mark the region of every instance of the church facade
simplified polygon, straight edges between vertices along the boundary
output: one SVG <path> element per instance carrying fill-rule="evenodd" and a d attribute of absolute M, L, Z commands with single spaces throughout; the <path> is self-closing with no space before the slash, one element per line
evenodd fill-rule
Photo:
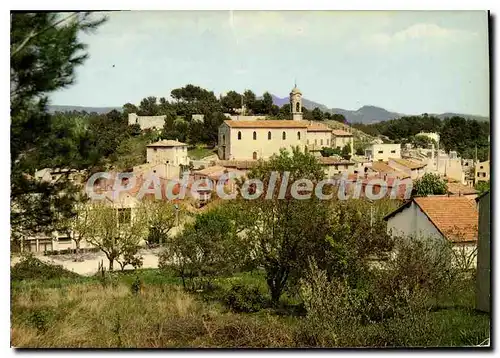
<path fill-rule="evenodd" d="M 218 138 L 219 150 L 218 154 L 221 160 L 246 160 L 267 159 L 283 148 L 289 150 L 293 147 L 298 147 L 302 151 L 318 151 L 325 147 L 333 147 L 332 129 L 325 125 L 315 122 L 303 120 L 302 103 L 302 93 L 295 85 L 290 94 L 291 120 L 264 120 L 248 121 L 240 120 L 236 121 L 227 120 L 219 127 Z"/>

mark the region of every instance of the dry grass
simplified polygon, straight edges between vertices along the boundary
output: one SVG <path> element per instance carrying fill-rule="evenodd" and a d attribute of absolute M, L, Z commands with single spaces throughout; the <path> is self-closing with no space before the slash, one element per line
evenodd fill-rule
<path fill-rule="evenodd" d="M 473 312 L 473 292 L 454 291 L 452 302 L 435 305 L 436 309 L 367 325 L 344 323 L 337 328 L 326 328 L 310 317 L 281 316 L 269 309 L 250 314 L 241 314 L 230 312 L 216 300 L 201 300 L 202 297 L 184 292 L 180 286 L 167 277 L 161 281 L 155 272 L 147 270 L 141 273 L 143 285 L 139 294 L 132 294 L 131 286 L 135 275 L 119 275 L 104 285 L 97 279 L 75 280 L 71 282 L 42 281 L 24 282 L 12 285 L 11 298 L 11 345 L 15 347 L 52 348 L 116 348 L 223 347 L 227 348 L 248 347 L 320 347 L 449 346 L 473 346 L 481 344 L 489 337 L 489 316 Z M 253 282 L 259 277 L 244 277 L 246 283 Z M 320 315 L 319 322 L 325 321 L 327 317 Z"/>
<path fill-rule="evenodd" d="M 99 348 L 116 347 L 147 347 L 152 348 L 175 347 L 283 347 L 292 345 L 292 336 L 287 327 L 275 317 L 240 315 L 222 312 L 219 307 L 202 303 L 174 286 L 162 287 L 146 286 L 139 295 L 133 295 L 129 287 L 123 284 L 106 287 L 95 285 L 75 285 L 62 289 L 32 289 L 20 290 L 12 296 L 12 317 L 11 342 L 14 347 L 52 348 L 57 347 L 95 347 Z"/>

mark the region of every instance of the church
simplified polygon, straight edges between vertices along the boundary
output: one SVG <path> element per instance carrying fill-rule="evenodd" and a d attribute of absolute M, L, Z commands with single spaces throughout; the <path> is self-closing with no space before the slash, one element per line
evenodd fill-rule
<path fill-rule="evenodd" d="M 303 151 L 318 152 L 324 147 L 333 147 L 335 139 L 334 131 L 325 125 L 317 122 L 303 120 L 302 105 L 302 92 L 295 86 L 290 93 L 291 120 L 227 120 L 219 127 L 218 136 L 219 160 L 248 160 L 267 159 L 282 148 L 289 150 L 297 146 Z M 349 136 L 352 150 L 352 134 L 342 131 L 336 131 L 341 132 L 344 137 Z"/>

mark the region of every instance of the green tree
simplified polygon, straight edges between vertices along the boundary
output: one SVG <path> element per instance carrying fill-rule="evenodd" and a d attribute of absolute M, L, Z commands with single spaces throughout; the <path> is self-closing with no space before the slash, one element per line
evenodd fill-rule
<path fill-rule="evenodd" d="M 324 119 L 323 112 L 317 107 L 313 109 L 312 114 L 313 119 L 318 121 L 322 121 Z"/>
<path fill-rule="evenodd" d="M 228 113 L 235 114 L 234 108 L 235 109 L 241 108 L 243 99 L 242 95 L 238 93 L 235 91 L 229 91 L 221 100 L 221 104 L 225 113 Z"/>
<path fill-rule="evenodd" d="M 479 181 L 475 184 L 474 188 L 478 191 L 478 195 L 480 195 L 484 193 L 490 189 L 490 182 L 488 181 Z"/>
<path fill-rule="evenodd" d="M 57 222 L 57 218 L 70 217 L 74 214 L 73 205 L 75 190 L 67 180 L 62 180 L 57 183 L 45 183 L 36 181 L 30 176 L 38 166 L 37 157 L 42 146 L 47 146 L 51 129 L 51 116 L 47 113 L 48 93 L 70 86 L 75 81 L 75 68 L 83 64 L 88 56 L 85 51 L 86 47 L 79 39 L 79 33 L 95 30 L 105 19 L 94 19 L 89 13 L 58 14 L 46 12 L 42 13 L 11 13 L 10 64 L 11 146 L 11 228 L 14 239 L 24 235 L 33 234 L 42 231 L 51 231 L 51 227 Z M 66 166 L 71 163 L 59 161 Z"/>
<path fill-rule="evenodd" d="M 345 159 L 349 160 L 351 156 L 351 148 L 349 144 L 347 144 L 342 148 L 341 155 L 344 159 Z"/>
<path fill-rule="evenodd" d="M 147 238 L 148 232 L 148 225 L 147 214 L 143 207 L 136 207 L 132 215 L 132 208 L 119 208 L 99 202 L 94 202 L 87 205 L 83 208 L 88 219 L 93 224 L 86 235 L 86 241 L 98 248 L 105 254 L 109 262 L 109 270 L 112 271 L 114 266 L 114 261 L 117 261 L 123 269 L 126 264 L 138 263 L 131 258 L 138 253 L 141 242 Z"/>
<path fill-rule="evenodd" d="M 223 114 L 219 112 L 214 112 L 216 113 L 212 113 L 205 115 L 204 120 L 205 134 L 206 142 L 213 146 L 217 145 L 218 139 L 218 130 L 220 126 L 227 118 Z"/>
<path fill-rule="evenodd" d="M 158 99 L 154 96 L 150 96 L 141 100 L 138 110 L 138 115 L 145 116 L 154 116 L 159 115 L 159 108 L 157 100 Z"/>
<path fill-rule="evenodd" d="M 435 149 L 437 149 L 437 145 L 436 141 L 428 137 L 420 135 L 416 135 L 412 137 L 411 137 L 408 142 L 412 144 L 414 147 L 419 148 L 431 149 L 433 144 Z"/>
<path fill-rule="evenodd" d="M 255 114 L 254 110 L 255 110 L 257 99 L 256 100 L 256 95 L 250 90 L 245 90 L 243 96 L 243 100 L 246 107 L 251 113 Z"/>
<path fill-rule="evenodd" d="M 182 215 L 176 208 L 173 203 L 161 200 L 152 200 L 145 203 L 145 209 L 148 213 L 149 225 L 149 234 L 147 240 L 149 244 L 158 244 L 162 245 L 163 243 L 168 241 L 170 230 L 174 228 Z"/>
<path fill-rule="evenodd" d="M 273 304 L 277 304 L 290 279 L 300 276 L 304 261 L 310 253 L 311 242 L 324 239 L 326 230 L 329 222 L 327 211 L 327 201 L 322 202 L 313 195 L 309 200 L 296 200 L 291 194 L 291 186 L 286 189 L 284 198 L 280 200 L 278 188 L 273 192 L 271 197 L 267 200 L 262 194 L 258 199 L 245 201 L 241 199 L 245 204 L 245 212 L 250 219 L 251 224 L 246 233 L 248 241 L 257 264 L 263 267 L 266 272 L 266 281 L 270 291 Z M 289 172 L 289 183 L 293 183 L 299 179 L 308 179 L 316 183 L 324 177 L 323 169 L 314 156 L 295 148 L 291 153 L 283 149 L 278 155 L 272 156 L 269 161 L 261 162 L 249 172 L 248 177 L 252 179 L 258 179 L 263 182 L 264 188 L 268 188 L 272 172 L 279 173 L 278 184 L 285 172 Z"/>
<path fill-rule="evenodd" d="M 217 275 L 232 274 L 245 260 L 246 251 L 244 241 L 236 233 L 234 223 L 221 211 L 216 208 L 196 216 L 194 223 L 186 224 L 183 231 L 177 235 L 167 240 L 164 250 L 160 256 L 159 263 L 160 268 L 172 267 L 182 279 L 184 288 L 189 288 L 186 281 L 191 278 L 197 280 L 204 278 L 209 280 Z"/>
<path fill-rule="evenodd" d="M 265 92 L 263 95 L 262 102 L 262 113 L 265 114 L 270 115 L 274 115 L 274 113 L 273 100 L 271 95 L 269 92 Z"/>
<path fill-rule="evenodd" d="M 447 184 L 438 174 L 426 173 L 423 177 L 415 181 L 413 188 L 414 195 L 419 196 L 438 195 L 442 195 L 447 193 Z"/>

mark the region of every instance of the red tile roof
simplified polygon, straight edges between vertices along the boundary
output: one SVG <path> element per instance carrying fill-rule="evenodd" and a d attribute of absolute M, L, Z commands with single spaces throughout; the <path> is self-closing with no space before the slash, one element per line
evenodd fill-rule
<path fill-rule="evenodd" d="M 377 172 L 382 173 L 388 173 L 396 175 L 399 178 L 408 178 L 409 176 L 405 173 L 392 167 L 387 164 L 383 162 L 378 162 L 378 161 L 372 163 L 371 169 Z"/>
<path fill-rule="evenodd" d="M 353 134 L 343 130 L 333 130 L 332 132 L 334 136 L 353 136 Z"/>
<path fill-rule="evenodd" d="M 229 127 L 234 128 L 305 128 L 309 125 L 309 121 L 285 120 L 264 120 L 246 121 L 230 120 L 226 120 L 223 122 L 229 126 Z"/>
<path fill-rule="evenodd" d="M 463 197 L 449 196 L 430 196 L 426 197 L 418 197 L 413 200 L 418 205 L 440 232 L 452 242 L 477 241 L 478 225 L 478 213 L 475 204 L 468 199 Z"/>
<path fill-rule="evenodd" d="M 307 126 L 307 131 L 310 132 L 332 132 L 332 129 L 324 124 L 316 123 L 313 122 Z"/>
<path fill-rule="evenodd" d="M 418 162 L 405 159 L 397 158 L 389 158 L 389 161 L 392 161 L 391 160 L 397 163 L 410 169 L 419 169 L 424 167 L 428 164 L 420 163 Z"/>
<path fill-rule="evenodd" d="M 460 196 L 429 196 L 427 197 L 416 197 L 407 202 L 384 218 L 386 220 L 408 207 L 413 201 L 416 204 L 443 236 L 452 242 L 466 242 L 477 241 L 478 229 L 478 212 L 475 203 L 466 197 Z"/>
<path fill-rule="evenodd" d="M 452 194 L 461 195 L 472 195 L 477 194 L 477 192 L 474 188 L 466 186 L 460 183 L 450 182 L 451 183 L 447 183 L 448 192 Z"/>

